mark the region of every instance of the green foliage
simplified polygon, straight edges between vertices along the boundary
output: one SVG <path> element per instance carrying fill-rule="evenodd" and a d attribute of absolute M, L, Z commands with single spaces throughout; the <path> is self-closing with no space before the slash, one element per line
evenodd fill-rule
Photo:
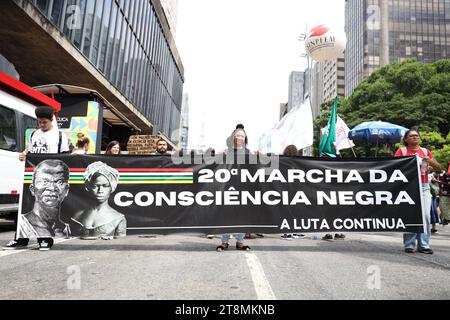
<path fill-rule="evenodd" d="M 365 121 L 386 121 L 409 128 L 413 128 L 422 132 L 423 142 L 437 153 L 442 164 L 449 160 L 446 145 L 450 144 L 449 124 L 450 120 L 450 59 L 446 59 L 427 64 L 413 60 L 409 60 L 399 63 L 390 64 L 375 71 L 359 85 L 348 99 L 342 101 L 338 111 L 339 116 L 352 128 Z M 332 101 L 322 104 L 323 112 L 315 122 L 315 147 L 320 141 L 320 129 L 326 126 Z M 376 146 L 359 143 L 355 149 L 357 157 L 375 157 Z M 392 156 L 398 146 L 393 145 L 379 146 L 377 156 Z M 342 157 L 353 157 L 352 150 L 343 150 Z"/>
<path fill-rule="evenodd" d="M 421 140 L 421 145 L 425 147 L 436 148 L 442 147 L 445 143 L 445 139 L 437 132 L 432 131 L 434 132 L 420 132 Z"/>
<path fill-rule="evenodd" d="M 448 168 L 448 164 L 450 160 L 450 144 L 445 144 L 442 149 L 440 149 L 432 151 L 433 154 L 436 160 L 444 167 L 447 172 Z"/>
<path fill-rule="evenodd" d="M 430 149 L 436 159 L 442 166 L 448 170 L 448 161 L 450 161 L 450 139 L 446 139 L 437 132 L 420 132 L 421 140 L 421 145 Z M 450 131 L 447 135 L 447 138 L 450 138 Z"/>

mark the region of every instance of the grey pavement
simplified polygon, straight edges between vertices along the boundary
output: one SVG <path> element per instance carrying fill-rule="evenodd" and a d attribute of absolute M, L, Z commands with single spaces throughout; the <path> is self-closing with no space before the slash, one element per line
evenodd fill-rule
<path fill-rule="evenodd" d="M 0 299 L 144 299 L 159 300 L 163 299 L 188 300 L 238 300 L 277 299 L 281 300 L 356 299 L 450 299 L 450 227 L 439 227 L 439 235 L 433 235 L 432 247 L 435 251 L 435 255 L 425 255 L 420 253 L 408 254 L 403 252 L 402 235 L 390 233 L 365 234 L 347 233 L 347 239 L 330 241 L 312 240 L 309 234 L 305 239 L 282 240 L 279 235 L 267 235 L 263 238 L 246 240 L 253 250 L 246 252 L 234 250 L 234 238 L 230 242 L 230 250 L 222 253 L 215 252 L 216 245 L 220 244 L 220 238 L 210 239 L 196 235 L 178 235 L 150 237 L 129 236 L 125 238 L 112 240 L 90 240 L 72 239 L 56 244 L 51 251 L 43 252 L 32 246 L 31 250 L 9 251 L 0 251 Z M 13 231 L 2 231 L 0 235 L 0 244 L 5 244 L 13 235 Z"/>

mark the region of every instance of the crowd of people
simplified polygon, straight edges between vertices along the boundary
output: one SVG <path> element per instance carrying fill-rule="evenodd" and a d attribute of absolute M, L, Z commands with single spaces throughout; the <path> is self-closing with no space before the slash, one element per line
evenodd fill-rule
<path fill-rule="evenodd" d="M 69 171 L 66 164 L 60 160 L 45 160 L 36 167 L 30 190 L 35 199 L 33 210 L 22 215 L 19 228 L 15 237 L 3 249 L 14 249 L 26 247 L 30 238 L 37 238 L 40 250 L 49 250 L 53 244 L 53 238 L 61 235 L 70 236 L 70 226 L 60 220 L 61 205 L 68 193 L 69 185 Z M 421 175 L 422 201 L 425 212 L 425 233 L 405 233 L 403 237 L 404 249 L 406 253 L 420 252 L 426 254 L 433 254 L 430 244 L 431 234 L 437 232 L 436 224 L 448 225 L 450 218 L 449 198 L 450 194 L 450 175 L 443 172 L 443 168 L 434 158 L 430 150 L 420 146 L 420 137 L 417 130 L 408 130 L 402 140 L 404 147 L 397 149 L 395 157 L 418 155 L 420 160 Z M 102 162 L 94 162 L 87 167 L 84 177 L 86 189 L 93 200 L 92 206 L 75 214 L 72 219 L 79 228 L 84 239 L 112 238 L 126 235 L 126 218 L 109 205 L 108 200 L 118 184 L 118 171 Z M 49 107 L 40 107 L 35 110 L 39 128 L 31 134 L 27 148 L 18 156 L 21 161 L 25 160 L 27 153 L 50 154 L 70 153 L 74 155 L 87 154 L 90 148 L 90 140 L 82 133 L 78 133 L 76 147 L 72 146 L 68 138 L 53 126 L 54 110 Z M 253 154 L 248 148 L 248 137 L 243 125 L 239 123 L 226 140 L 227 149 L 223 151 L 223 156 L 247 156 Z M 249 246 L 244 244 L 244 239 L 252 239 L 265 236 L 261 234 L 254 235 L 243 232 L 234 234 L 237 250 L 250 250 Z M 106 148 L 105 154 L 114 156 L 122 154 L 119 141 L 111 141 Z M 169 155 L 167 142 L 163 139 L 159 139 L 156 144 L 156 150 L 153 155 Z M 292 157 L 299 157 L 304 154 L 293 145 L 289 145 L 284 149 L 283 156 Z M 228 250 L 231 234 L 221 234 L 221 244 L 215 248 L 220 252 Z M 302 234 L 283 234 L 281 238 L 287 240 L 306 237 Z M 216 151 L 211 148 L 204 153 L 209 156 L 216 156 Z M 333 239 L 345 239 L 345 235 L 336 233 Z M 334 235 L 326 234 L 322 240 L 332 240 Z M 95 212 L 104 212 L 101 218 Z M 430 167 L 434 170 L 434 174 L 430 174 Z M 213 234 L 207 238 L 214 238 Z"/>

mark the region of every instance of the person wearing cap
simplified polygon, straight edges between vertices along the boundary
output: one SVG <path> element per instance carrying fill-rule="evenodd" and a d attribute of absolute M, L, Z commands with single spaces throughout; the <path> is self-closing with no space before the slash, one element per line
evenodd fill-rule
<path fill-rule="evenodd" d="M 40 154 L 47 154 L 70 153 L 69 140 L 66 135 L 61 133 L 58 128 L 53 126 L 54 110 L 53 108 L 46 106 L 36 107 L 35 112 L 39 128 L 31 134 L 28 143 L 28 145 L 23 152 L 19 154 L 19 160 L 24 161 L 27 153 Z M 11 241 L 2 249 L 9 250 L 27 247 L 30 238 L 18 238 Z M 46 237 L 44 238 L 38 238 L 39 244 L 44 243 L 53 243 L 51 238 Z"/>

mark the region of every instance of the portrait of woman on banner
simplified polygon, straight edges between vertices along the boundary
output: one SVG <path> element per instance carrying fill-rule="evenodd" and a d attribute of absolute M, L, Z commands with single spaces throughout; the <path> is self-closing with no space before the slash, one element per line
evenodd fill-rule
<path fill-rule="evenodd" d="M 119 172 L 115 169 L 100 161 L 91 164 L 87 167 L 84 174 L 85 188 L 88 193 L 87 202 L 88 200 L 88 208 L 74 214 L 72 220 L 79 228 L 78 233 L 82 239 L 95 239 L 99 238 L 106 239 L 110 239 L 118 237 L 126 236 L 126 230 L 127 222 L 125 216 L 110 206 L 108 200 L 117 187 L 119 179 Z"/>

